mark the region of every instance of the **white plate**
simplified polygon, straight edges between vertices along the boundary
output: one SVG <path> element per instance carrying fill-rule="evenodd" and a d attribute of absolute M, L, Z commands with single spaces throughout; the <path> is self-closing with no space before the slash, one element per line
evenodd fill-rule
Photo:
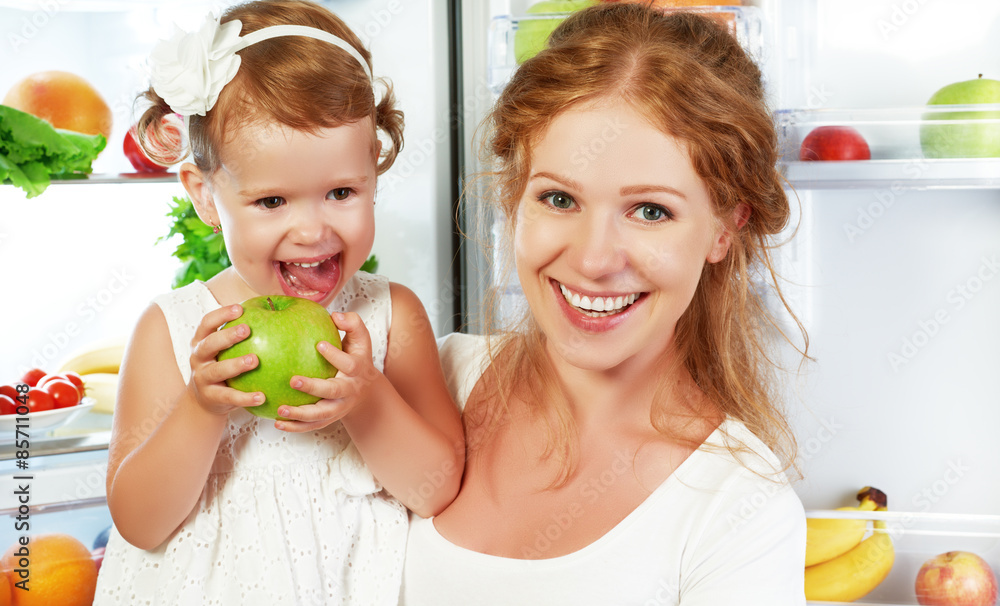
<path fill-rule="evenodd" d="M 27 426 L 21 428 L 31 437 L 37 437 L 53 429 L 66 425 L 79 416 L 94 407 L 97 401 L 93 398 L 84 397 L 80 403 L 75 406 L 32 413 L 22 416 L 14 414 L 0 415 L 0 442 L 13 442 L 18 437 L 16 433 L 18 419 L 22 419 L 21 424 Z M 22 420 L 26 418 L 27 424 Z"/>

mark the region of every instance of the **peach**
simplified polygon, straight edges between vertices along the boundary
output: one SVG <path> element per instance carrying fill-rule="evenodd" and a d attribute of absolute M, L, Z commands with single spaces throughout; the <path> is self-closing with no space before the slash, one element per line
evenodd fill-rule
<path fill-rule="evenodd" d="M 111 109 L 93 86 L 80 76 L 65 71 L 46 71 L 30 75 L 15 84 L 8 92 L 2 103 L 48 121 L 56 128 L 88 134 L 103 134 L 107 139 L 110 135 L 113 121 Z"/>

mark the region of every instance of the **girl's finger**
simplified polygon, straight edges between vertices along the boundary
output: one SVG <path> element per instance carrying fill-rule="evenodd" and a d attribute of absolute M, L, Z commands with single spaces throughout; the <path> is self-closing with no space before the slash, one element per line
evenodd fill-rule
<path fill-rule="evenodd" d="M 199 325 L 192 340 L 192 344 L 203 340 L 208 336 L 217 331 L 224 323 L 234 320 L 242 315 L 243 311 L 242 306 L 235 304 L 221 307 L 210 312 L 205 315 Z"/>
<path fill-rule="evenodd" d="M 358 314 L 354 312 L 345 313 L 335 312 L 332 315 L 335 323 L 339 329 L 345 332 L 342 347 L 344 351 L 350 354 L 370 356 L 372 347 L 370 335 L 366 327 Z"/>
<path fill-rule="evenodd" d="M 343 404 L 338 400 L 320 400 L 314 404 L 298 406 L 279 406 L 278 415 L 284 420 L 304 424 L 314 424 L 319 423 L 325 425 L 340 419 L 344 415 Z"/>
<path fill-rule="evenodd" d="M 317 349 L 321 355 L 337 369 L 349 376 L 355 376 L 359 363 L 351 354 L 340 349 L 325 341 L 322 341 L 317 344 Z"/>
<path fill-rule="evenodd" d="M 335 399 L 342 396 L 335 380 L 321 379 L 299 376 L 293 376 L 290 381 L 290 386 L 295 389 L 319 398 L 323 400 Z"/>
<path fill-rule="evenodd" d="M 249 354 L 240 357 L 224 360 L 206 365 L 202 371 L 208 381 L 212 383 L 220 383 L 256 368 L 259 363 L 258 357 L 254 354 Z"/>
<path fill-rule="evenodd" d="M 210 387 L 206 391 L 206 397 L 211 398 L 215 402 L 224 405 L 245 408 L 259 405 L 264 403 L 265 397 L 263 393 L 257 392 L 251 392 L 247 393 L 228 387 L 223 384 Z"/>

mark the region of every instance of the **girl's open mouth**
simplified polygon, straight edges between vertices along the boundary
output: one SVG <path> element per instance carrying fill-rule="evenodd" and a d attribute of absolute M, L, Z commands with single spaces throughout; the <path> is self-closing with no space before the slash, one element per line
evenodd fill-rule
<path fill-rule="evenodd" d="M 321 300 L 334 290 L 340 280 L 340 269 L 339 265 L 340 253 L 330 257 L 315 259 L 310 259 L 291 261 L 276 261 L 275 265 L 286 295 L 299 297 L 317 301 Z"/>

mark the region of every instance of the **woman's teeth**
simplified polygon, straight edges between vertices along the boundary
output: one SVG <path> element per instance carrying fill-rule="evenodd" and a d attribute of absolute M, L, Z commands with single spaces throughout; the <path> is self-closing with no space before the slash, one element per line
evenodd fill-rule
<path fill-rule="evenodd" d="M 614 297 L 587 297 L 571 291 L 560 283 L 560 289 L 567 302 L 590 317 L 603 317 L 621 312 L 635 301 L 642 293 L 635 293 Z"/>

